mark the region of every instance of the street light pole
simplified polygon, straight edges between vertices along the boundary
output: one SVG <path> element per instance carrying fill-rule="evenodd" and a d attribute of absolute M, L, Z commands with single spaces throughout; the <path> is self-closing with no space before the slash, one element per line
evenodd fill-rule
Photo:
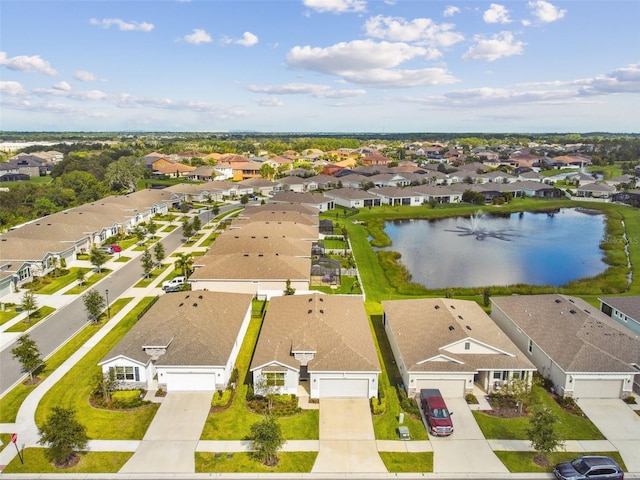
<path fill-rule="evenodd" d="M 111 319 L 110 314 L 109 295 L 108 297 L 109 291 L 107 288 L 105 291 L 106 298 L 106 302 L 108 318 L 109 320 Z"/>

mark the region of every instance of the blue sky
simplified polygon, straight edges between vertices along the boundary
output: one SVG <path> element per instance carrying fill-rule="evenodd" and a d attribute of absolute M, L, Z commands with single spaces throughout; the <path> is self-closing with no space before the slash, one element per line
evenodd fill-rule
<path fill-rule="evenodd" d="M 0 129 L 26 131 L 193 131 L 320 132 L 640 132 L 640 1 L 557 1 L 535 0 L 491 2 L 453 1 L 294 0 L 224 1 L 0 1 Z"/>

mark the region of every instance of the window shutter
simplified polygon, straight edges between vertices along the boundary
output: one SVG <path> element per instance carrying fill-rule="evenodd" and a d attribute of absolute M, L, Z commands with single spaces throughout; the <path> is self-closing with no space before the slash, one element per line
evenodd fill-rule
<path fill-rule="evenodd" d="M 139 367 L 134 367 L 135 382 L 140 380 L 139 373 Z"/>

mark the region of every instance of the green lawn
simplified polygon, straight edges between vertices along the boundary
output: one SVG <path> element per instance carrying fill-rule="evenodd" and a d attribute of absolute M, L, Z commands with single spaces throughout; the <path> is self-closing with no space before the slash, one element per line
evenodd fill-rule
<path fill-rule="evenodd" d="M 67 274 L 57 277 L 53 277 L 49 274 L 46 278 L 49 283 L 34 291 L 34 293 L 43 294 L 52 294 L 72 283 L 77 280 L 78 271 L 82 271 L 85 275 L 92 270 L 89 268 L 84 268 L 74 267 L 69 269 Z"/>
<path fill-rule="evenodd" d="M 405 452 L 378 452 L 387 469 L 391 473 L 426 473 L 433 472 L 433 452 L 417 452 L 413 453 Z"/>
<path fill-rule="evenodd" d="M 5 332 L 24 332 L 45 318 L 56 310 L 55 308 L 47 306 L 43 306 L 31 314 L 30 321 L 25 318 L 24 320 L 20 321 L 11 327 L 5 330 Z"/>
<path fill-rule="evenodd" d="M 71 295 L 75 295 L 80 294 L 84 292 L 104 278 L 112 271 L 109 269 L 102 268 L 102 270 L 100 273 L 96 272 L 91 275 L 87 277 L 82 285 L 77 285 L 65 292 L 65 294 Z"/>
<path fill-rule="evenodd" d="M 154 299 L 149 296 L 143 300 L 117 325 L 107 334 L 103 340 L 88 353 L 59 381 L 45 394 L 38 407 L 35 418 L 38 425 L 42 425 L 53 406 L 59 406 L 76 409 L 78 421 L 86 426 L 88 436 L 93 439 L 141 439 L 146 431 L 158 408 L 158 404 L 149 404 L 137 409 L 128 411 L 117 411 L 94 408 L 89 403 L 89 396 L 94 387 L 95 376 L 101 371 L 97 364 L 135 324 L 138 316 Z"/>
<path fill-rule="evenodd" d="M 317 452 L 281 452 L 278 454 L 279 462 L 277 466 L 273 467 L 268 467 L 253 458 L 247 453 L 235 453 L 229 454 L 220 452 L 220 458 L 216 458 L 216 453 L 202 452 L 195 452 L 196 473 L 306 473 L 310 473 L 317 456 Z"/>
<path fill-rule="evenodd" d="M 157 268 L 151 271 L 149 277 L 144 277 L 134 285 L 134 288 L 144 288 L 148 286 L 155 280 L 165 272 L 170 265 L 168 264 L 164 264 L 159 268 Z"/>
<path fill-rule="evenodd" d="M 538 454 L 531 452 L 495 451 L 496 456 L 500 459 L 510 472 L 515 473 L 538 472 L 552 472 L 554 465 L 561 462 L 570 461 L 586 453 L 579 453 L 561 451 L 552 453 L 548 455 L 549 464 L 546 468 L 537 464 L 532 459 Z M 589 452 L 588 455 L 602 455 L 611 457 L 626 471 L 626 467 L 621 457 L 617 451 L 612 452 Z"/>
<path fill-rule="evenodd" d="M 91 323 L 81 330 L 51 356 L 45 360 L 45 365 L 44 369 L 37 372 L 37 376 L 43 380 L 47 377 L 93 336 L 104 325 Z M 25 398 L 35 389 L 37 385 L 31 385 L 19 384 L 1 398 L 0 399 L 0 423 L 13 423 L 16 419 L 17 413 Z M 111 305 L 111 311 L 113 316 L 133 299 L 131 298 L 120 298 Z"/>
<path fill-rule="evenodd" d="M 45 457 L 43 448 L 27 448 L 24 452 L 24 463 L 22 465 L 17 455 L 5 468 L 2 473 L 53 473 L 61 474 L 82 473 L 117 473 L 132 455 L 132 452 L 84 452 L 80 454 L 81 458 L 79 464 L 67 469 L 60 469 L 48 461 Z"/>
<path fill-rule="evenodd" d="M 8 322 L 17 316 L 21 312 L 16 312 L 15 310 L 15 306 L 10 308 L 8 306 L 4 311 L 0 311 L 0 326 Z"/>
<path fill-rule="evenodd" d="M 542 387 L 532 386 L 534 399 L 530 405 L 542 405 L 551 409 L 557 418 L 556 427 L 560 437 L 564 440 L 600 440 L 606 438 L 588 418 L 571 414 L 563 410 Z M 509 419 L 494 417 L 482 412 L 474 411 L 473 414 L 485 437 L 489 439 L 508 439 L 527 440 L 526 429 L 530 426 L 527 417 L 507 418 Z"/>

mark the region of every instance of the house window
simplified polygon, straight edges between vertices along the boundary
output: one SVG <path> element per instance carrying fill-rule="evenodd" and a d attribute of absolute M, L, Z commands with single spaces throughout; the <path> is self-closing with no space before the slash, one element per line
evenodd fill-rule
<path fill-rule="evenodd" d="M 519 380 L 521 377 L 521 372 L 515 371 L 513 372 L 512 373 L 512 379 L 515 380 Z"/>
<path fill-rule="evenodd" d="M 285 386 L 285 372 L 266 372 L 265 374 L 267 386 L 271 387 L 272 386 Z"/>
<path fill-rule="evenodd" d="M 464 347 L 465 350 L 470 350 L 470 342 L 465 342 Z"/>
<path fill-rule="evenodd" d="M 529 339 L 528 344 L 528 352 L 531 353 L 532 353 L 533 347 L 533 343 L 532 339 Z"/>
<path fill-rule="evenodd" d="M 118 366 L 109 369 L 114 371 L 116 380 L 127 381 L 131 381 L 139 379 L 138 370 L 137 366 L 134 372 L 134 367 L 128 366 Z"/>
<path fill-rule="evenodd" d="M 502 376 L 500 371 L 494 371 L 493 374 L 493 379 L 496 380 L 500 380 Z"/>

